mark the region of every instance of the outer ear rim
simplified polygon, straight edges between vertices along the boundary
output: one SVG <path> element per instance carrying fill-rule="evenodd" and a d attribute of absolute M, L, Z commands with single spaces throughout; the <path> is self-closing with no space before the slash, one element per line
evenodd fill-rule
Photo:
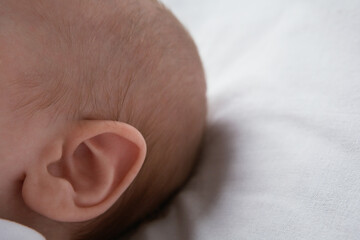
<path fill-rule="evenodd" d="M 86 127 L 90 126 L 97 128 L 95 131 L 104 133 L 109 132 L 116 133 L 135 144 L 139 151 L 137 159 L 124 177 L 119 185 L 115 187 L 113 191 L 101 201 L 91 206 L 84 207 L 76 205 L 74 195 L 72 199 L 72 202 L 65 198 L 49 205 L 46 200 L 47 196 L 40 191 L 30 191 L 36 186 L 43 186 L 51 188 L 50 185 L 57 181 L 57 186 L 71 196 L 70 189 L 74 190 L 71 184 L 65 180 L 61 178 L 53 176 L 47 171 L 47 166 L 52 163 L 58 161 L 58 159 L 50 158 L 50 160 L 39 160 L 40 167 L 33 166 L 25 173 L 25 177 L 22 189 L 23 200 L 28 207 L 34 211 L 46 217 L 56 221 L 65 222 L 81 222 L 90 220 L 100 215 L 108 210 L 123 194 L 133 182 L 138 175 L 145 161 L 147 150 L 146 142 L 142 134 L 134 127 L 126 123 L 120 122 L 101 120 L 82 120 L 79 124 L 81 127 L 71 133 L 67 135 L 67 141 L 59 141 L 62 143 L 57 145 L 57 149 L 61 148 L 62 154 L 65 156 L 75 150 L 78 145 L 82 142 L 81 139 L 88 139 L 92 137 L 90 133 L 81 135 L 81 131 L 86 132 Z M 43 184 L 41 178 L 49 180 Z M 61 208 L 61 211 L 51 210 L 55 208 Z M 108 129 L 106 132 L 102 129 Z M 41 197 L 40 201 L 37 200 Z"/>

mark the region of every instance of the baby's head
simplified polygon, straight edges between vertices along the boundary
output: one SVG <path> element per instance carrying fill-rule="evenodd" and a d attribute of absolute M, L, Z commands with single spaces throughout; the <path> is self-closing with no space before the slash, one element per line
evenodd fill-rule
<path fill-rule="evenodd" d="M 82 238 L 89 239 L 112 239 L 155 210 L 175 192 L 188 178 L 195 161 L 205 123 L 206 107 L 206 91 L 203 69 L 195 46 L 190 37 L 173 15 L 155 0 L 32 0 L 0 0 L 0 7 L 0 184 L 0 217 L 12 220 L 36 229 L 50 239 Z"/>

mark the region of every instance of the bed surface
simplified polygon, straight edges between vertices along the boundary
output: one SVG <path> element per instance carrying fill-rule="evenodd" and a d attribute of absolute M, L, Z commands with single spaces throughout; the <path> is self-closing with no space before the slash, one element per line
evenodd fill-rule
<path fill-rule="evenodd" d="M 181 194 L 177 196 L 166 216 L 141 227 L 130 240 L 187 239 L 205 240 L 212 239 L 236 239 L 317 240 L 360 239 L 360 1 L 315 0 L 311 1 L 295 0 L 255 0 L 251 1 L 237 0 L 163 0 L 185 25 L 193 36 L 199 48 L 207 74 L 209 106 L 208 126 L 202 162 L 198 172 Z"/>

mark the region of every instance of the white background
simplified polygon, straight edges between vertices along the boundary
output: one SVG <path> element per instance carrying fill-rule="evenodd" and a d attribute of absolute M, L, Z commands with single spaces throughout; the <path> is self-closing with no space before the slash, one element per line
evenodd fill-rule
<path fill-rule="evenodd" d="M 320 0 L 307 1 L 303 0 L 165 0 L 165 4 L 179 17 L 196 41 L 207 72 L 209 105 L 209 127 L 207 131 L 206 144 L 200 169 L 187 187 L 175 200 L 166 216 L 140 228 L 131 240 L 185 239 L 208 240 L 216 239 L 317 240 L 360 239 L 360 1 Z"/>

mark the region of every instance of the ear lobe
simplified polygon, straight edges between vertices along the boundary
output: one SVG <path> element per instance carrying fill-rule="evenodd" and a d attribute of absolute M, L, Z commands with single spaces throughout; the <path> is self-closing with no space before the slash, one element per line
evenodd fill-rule
<path fill-rule="evenodd" d="M 146 146 L 143 136 L 133 127 L 124 123 L 108 121 L 90 120 L 85 120 L 66 137 L 63 145 L 59 144 L 47 153 L 58 153 L 57 159 L 49 155 L 28 170 L 23 186 L 23 198 L 30 208 L 47 217 L 55 220 L 68 222 L 89 220 L 96 217 L 106 211 L 123 193 L 135 178 L 141 167 L 145 158 Z"/>

